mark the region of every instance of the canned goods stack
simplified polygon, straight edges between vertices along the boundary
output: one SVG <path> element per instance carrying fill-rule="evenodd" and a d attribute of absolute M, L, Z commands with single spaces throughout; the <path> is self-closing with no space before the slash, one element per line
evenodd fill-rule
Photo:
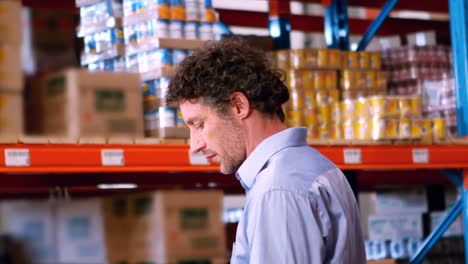
<path fill-rule="evenodd" d="M 383 64 L 383 68 L 388 72 L 389 86 L 389 93 L 397 95 L 408 95 L 421 94 L 421 86 L 420 82 L 424 80 L 436 80 L 440 79 L 442 75 L 446 74 L 451 71 L 451 67 L 449 59 L 450 47 L 438 45 L 436 46 L 408 46 L 385 50 L 382 52 Z"/>
<path fill-rule="evenodd" d="M 442 123 L 439 127 L 438 131 L 439 139 L 443 139 L 446 137 L 457 137 L 457 127 L 456 104 L 455 91 L 453 75 L 449 74 L 443 75 L 441 80 L 432 81 L 428 80 L 423 82 L 423 112 L 424 116 L 438 120 L 437 122 Z"/>
<path fill-rule="evenodd" d="M 298 49 L 296 50 L 283 50 L 275 52 L 274 55 L 276 66 L 286 71 L 287 75 L 287 85 L 290 91 L 290 100 L 285 107 L 288 125 L 293 126 L 306 126 L 308 129 L 308 135 L 309 139 L 327 139 L 332 137 L 336 138 L 332 125 L 333 122 L 331 110 L 331 105 L 339 101 L 338 80 L 338 70 L 341 64 L 341 53 L 339 50 L 325 49 Z"/>
<path fill-rule="evenodd" d="M 161 105 L 172 74 L 172 68 L 188 56 L 189 50 L 159 48 L 159 39 L 214 39 L 212 27 L 216 20 L 210 0 L 108 0 L 94 1 L 90 4 L 83 0 L 76 0 L 76 4 L 80 9 L 81 20 L 78 35 L 84 38 L 85 46 L 82 57 L 82 65 L 87 67 L 91 71 L 122 71 L 140 73 L 143 84 L 145 131 L 151 136 L 160 136 L 160 129 L 183 126 L 181 118 L 177 118 L 177 109 Z"/>

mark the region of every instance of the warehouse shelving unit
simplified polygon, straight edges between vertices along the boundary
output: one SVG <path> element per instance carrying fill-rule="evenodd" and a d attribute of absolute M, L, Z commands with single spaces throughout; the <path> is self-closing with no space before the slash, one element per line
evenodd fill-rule
<path fill-rule="evenodd" d="M 190 154 L 187 145 L 108 144 L 1 144 L 0 149 L 0 176 L 26 176 L 33 185 L 21 188 L 25 192 L 32 192 L 38 188 L 47 193 L 51 186 L 94 184 L 98 182 L 114 182 L 131 181 L 151 188 L 152 182 L 165 178 L 165 186 L 173 186 L 176 181 L 187 181 L 194 186 L 201 186 L 205 189 L 210 181 L 223 182 L 228 186 L 239 183 L 234 177 L 217 175 L 218 167 L 202 157 Z M 468 136 L 468 4 L 466 0 L 449 0 L 449 8 L 446 1 L 433 1 L 429 4 L 422 4 L 417 1 L 402 0 L 398 3 L 394 0 L 343 0 L 303 1 L 308 2 L 323 3 L 326 7 L 326 18 L 303 15 L 290 15 L 289 0 L 270 0 L 270 17 L 267 13 L 243 11 L 218 10 L 221 19 L 226 25 L 254 26 L 266 28 L 281 34 L 276 35 L 276 47 L 283 48 L 289 47 L 289 32 L 291 28 L 306 31 L 321 31 L 325 28 L 328 43 L 331 47 L 348 48 L 349 30 L 365 35 L 358 48 L 363 50 L 376 32 L 391 34 L 399 30 L 403 33 L 417 31 L 429 28 L 448 34 L 447 23 L 438 21 L 426 22 L 416 20 L 390 18 L 383 22 L 393 7 L 404 9 L 436 11 L 441 12 L 450 11 L 452 44 L 454 57 L 454 70 L 457 88 L 457 107 L 459 135 Z M 390 171 L 398 173 L 409 170 L 423 170 L 422 174 L 442 169 L 450 180 L 463 190 L 463 199 L 457 201 L 439 227 L 427 238 L 418 254 L 414 257 L 411 263 L 421 263 L 425 255 L 459 213 L 463 211 L 465 231 L 465 251 L 468 251 L 468 165 L 468 145 L 458 144 L 409 145 L 319 145 L 313 146 L 345 171 Z M 348 4 L 375 7 L 385 6 L 375 21 L 369 26 L 370 19 L 348 19 L 346 12 Z M 42 7 L 58 7 L 73 8 L 74 1 L 53 0 L 45 1 L 24 0 L 25 4 L 36 5 L 41 3 Z M 23 184 L 17 180 L 14 184 L 4 186 L 12 192 L 18 191 Z M 46 184 L 33 176 L 42 177 L 46 174 L 53 174 L 46 177 Z M 9 177 L 2 177 L 5 183 Z"/>

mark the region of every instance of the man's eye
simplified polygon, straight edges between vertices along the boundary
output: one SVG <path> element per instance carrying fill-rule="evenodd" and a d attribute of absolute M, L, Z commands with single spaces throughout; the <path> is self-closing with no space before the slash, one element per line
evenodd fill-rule
<path fill-rule="evenodd" d="M 200 124 L 196 124 L 195 127 L 197 129 L 202 129 L 204 125 L 203 123 L 198 123 Z"/>

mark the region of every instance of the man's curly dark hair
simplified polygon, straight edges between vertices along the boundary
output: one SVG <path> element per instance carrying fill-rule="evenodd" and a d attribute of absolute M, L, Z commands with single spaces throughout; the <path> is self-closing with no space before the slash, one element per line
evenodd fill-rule
<path fill-rule="evenodd" d="M 206 42 L 203 47 L 197 50 L 180 63 L 170 84 L 165 99 L 167 104 L 175 104 L 181 99 L 200 99 L 204 103 L 217 109 L 218 113 L 223 114 L 226 105 L 231 103 L 230 97 L 233 92 L 241 92 L 247 97 L 252 108 L 269 117 L 278 116 L 282 122 L 285 118 L 281 105 L 289 100 L 289 92 L 284 83 L 284 75 L 279 69 L 273 69 L 268 59 L 264 53 L 249 46 L 246 41 L 238 37 L 228 37 L 218 42 L 212 41 Z"/>

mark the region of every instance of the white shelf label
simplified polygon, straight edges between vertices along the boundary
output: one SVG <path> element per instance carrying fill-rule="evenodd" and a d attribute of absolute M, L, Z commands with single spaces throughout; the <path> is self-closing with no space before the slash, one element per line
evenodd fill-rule
<path fill-rule="evenodd" d="M 345 148 L 344 151 L 344 163 L 347 164 L 361 164 L 362 162 L 362 156 L 361 149 L 357 148 Z"/>
<path fill-rule="evenodd" d="M 124 151 L 121 149 L 102 149 L 101 151 L 101 155 L 102 165 L 105 166 L 124 166 L 125 161 L 124 160 Z"/>
<path fill-rule="evenodd" d="M 30 158 L 29 149 L 5 149 L 5 165 L 11 167 L 29 167 L 30 165 Z"/>
<path fill-rule="evenodd" d="M 208 159 L 204 156 L 202 152 L 193 153 L 189 151 L 189 156 L 190 164 L 193 165 L 208 165 L 210 164 Z"/>
<path fill-rule="evenodd" d="M 419 148 L 421 149 L 412 149 L 412 153 L 413 163 L 424 164 L 430 163 L 429 162 L 429 150 L 424 148 Z"/>

